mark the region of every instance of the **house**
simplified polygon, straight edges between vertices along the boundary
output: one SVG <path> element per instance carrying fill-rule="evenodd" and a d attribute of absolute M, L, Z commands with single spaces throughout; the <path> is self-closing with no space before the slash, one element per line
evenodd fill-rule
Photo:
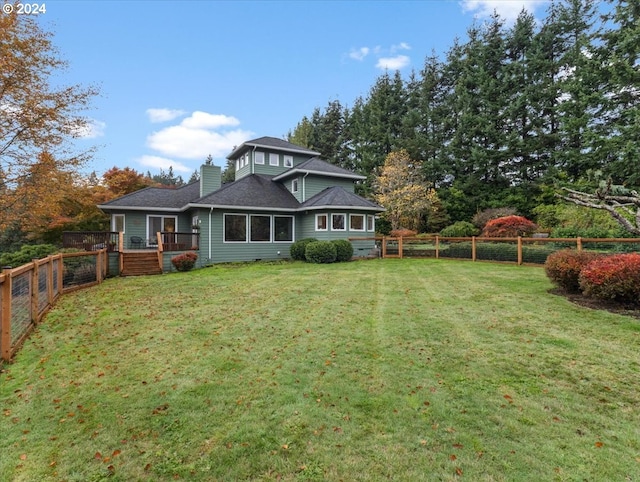
<path fill-rule="evenodd" d="M 200 180 L 177 189 L 149 187 L 98 206 L 111 216 L 112 231 L 124 231 L 125 247 L 154 249 L 159 245 L 156 233 L 160 232 L 164 251 L 169 253 L 197 247 L 200 265 L 219 262 L 284 259 L 289 257 L 290 245 L 297 240 L 310 237 L 324 240 L 373 237 L 375 233 L 375 215 L 384 210 L 381 206 L 355 194 L 355 183 L 366 178 L 319 159 L 319 153 L 274 137 L 263 137 L 242 143 L 226 158 L 235 164 L 235 181 L 225 184 L 221 183 L 221 168 L 214 165 L 201 165 Z M 352 240 L 355 256 L 366 256 L 374 247 L 374 240 Z M 165 258 L 165 271 L 170 266 Z"/>

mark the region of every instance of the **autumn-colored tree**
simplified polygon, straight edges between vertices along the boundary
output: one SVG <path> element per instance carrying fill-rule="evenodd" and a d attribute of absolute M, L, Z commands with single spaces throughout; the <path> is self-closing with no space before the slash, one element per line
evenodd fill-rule
<path fill-rule="evenodd" d="M 436 194 L 435 190 L 426 184 L 421 175 L 421 166 L 411 158 L 405 149 L 399 151 L 395 151 L 388 154 L 380 174 L 375 181 L 375 200 L 386 209 L 385 215 L 391 224 L 391 229 L 396 230 L 402 228 L 417 230 L 425 213 L 432 209 Z"/>
<path fill-rule="evenodd" d="M 482 236 L 489 237 L 507 237 L 530 236 L 538 227 L 531 221 L 521 216 L 511 215 L 490 220 L 486 223 L 482 232 Z"/>
<path fill-rule="evenodd" d="M 89 123 L 80 113 L 88 107 L 90 100 L 98 93 L 94 87 L 85 88 L 75 85 L 58 87 L 51 85 L 50 78 L 54 72 L 64 70 L 67 64 L 59 56 L 51 41 L 52 34 L 42 30 L 35 19 L 27 15 L 14 14 L 0 15 L 0 168 L 4 182 L 10 185 L 20 180 L 22 176 L 30 175 L 29 167 L 37 161 L 39 153 L 46 152 L 54 156 L 55 162 L 67 170 L 81 166 L 90 156 L 92 151 L 76 152 L 71 146 L 71 139 L 83 135 L 87 130 Z"/>
<path fill-rule="evenodd" d="M 122 168 L 122 169 L 115 166 L 105 172 L 102 177 L 105 184 L 114 197 L 125 195 L 155 184 L 151 178 L 128 167 Z"/>

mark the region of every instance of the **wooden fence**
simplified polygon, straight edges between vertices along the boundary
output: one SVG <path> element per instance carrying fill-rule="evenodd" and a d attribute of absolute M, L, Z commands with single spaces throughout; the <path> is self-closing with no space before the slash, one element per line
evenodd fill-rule
<path fill-rule="evenodd" d="M 53 305 L 60 295 L 71 291 L 101 283 L 107 274 L 108 266 L 107 248 L 97 251 L 59 254 L 29 263 L 14 269 L 8 267 L 3 268 L 0 279 L 0 358 L 4 361 L 10 361 L 29 334 L 46 313 Z"/>
<path fill-rule="evenodd" d="M 436 236 L 428 237 L 396 237 L 350 238 L 350 240 L 375 240 L 380 249 L 381 257 L 386 258 L 440 258 L 514 263 L 519 265 L 526 264 L 543 265 L 548 255 L 560 249 L 571 248 L 579 250 L 592 250 L 611 253 L 640 252 L 640 238 L 551 238 L 531 237 L 501 238 L 470 237 L 466 238 L 452 238 Z"/>

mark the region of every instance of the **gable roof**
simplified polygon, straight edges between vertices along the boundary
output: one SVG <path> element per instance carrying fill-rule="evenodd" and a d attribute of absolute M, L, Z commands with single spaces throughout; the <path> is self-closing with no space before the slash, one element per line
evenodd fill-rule
<path fill-rule="evenodd" d="M 230 160 L 234 160 L 245 151 L 251 148 L 261 148 L 292 152 L 307 155 L 320 155 L 320 153 L 304 147 L 296 145 L 275 137 L 264 136 L 259 138 L 247 141 L 234 149 L 226 158 Z"/>
<path fill-rule="evenodd" d="M 354 208 L 379 212 L 384 211 L 384 208 L 377 204 L 362 197 L 350 192 L 339 186 L 333 186 L 325 189 L 312 197 L 300 205 L 300 210 L 307 210 L 324 209 L 329 208 L 334 209 L 338 208 L 343 209 L 354 209 Z"/>
<path fill-rule="evenodd" d="M 196 199 L 200 193 L 200 187 L 199 182 L 194 182 L 179 188 L 168 188 L 148 187 L 98 205 L 99 209 L 111 209 L 118 208 L 151 211 L 183 211 L 191 200 Z"/>
<path fill-rule="evenodd" d="M 251 174 L 231 183 L 224 185 L 219 189 L 192 202 L 189 206 L 196 207 L 233 207 L 246 209 L 283 210 L 294 211 L 299 207 L 299 203 L 284 185 L 272 181 L 273 176 L 258 174 Z"/>
<path fill-rule="evenodd" d="M 366 179 L 366 177 L 327 162 L 317 157 L 313 157 L 278 175 L 273 178 L 277 181 L 300 174 L 313 174 L 331 177 L 350 178 L 348 179 L 362 180 Z"/>

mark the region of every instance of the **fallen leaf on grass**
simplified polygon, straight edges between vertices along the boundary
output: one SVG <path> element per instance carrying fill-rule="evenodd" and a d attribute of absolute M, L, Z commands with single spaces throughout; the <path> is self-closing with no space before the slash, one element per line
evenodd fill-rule
<path fill-rule="evenodd" d="M 25 454 L 21 454 L 19 458 L 21 459 L 19 460 L 25 460 L 27 459 L 27 455 Z"/>
<path fill-rule="evenodd" d="M 599 441 L 598 441 L 596 442 L 595 443 L 595 447 L 600 448 L 604 445 L 603 442 Z"/>

